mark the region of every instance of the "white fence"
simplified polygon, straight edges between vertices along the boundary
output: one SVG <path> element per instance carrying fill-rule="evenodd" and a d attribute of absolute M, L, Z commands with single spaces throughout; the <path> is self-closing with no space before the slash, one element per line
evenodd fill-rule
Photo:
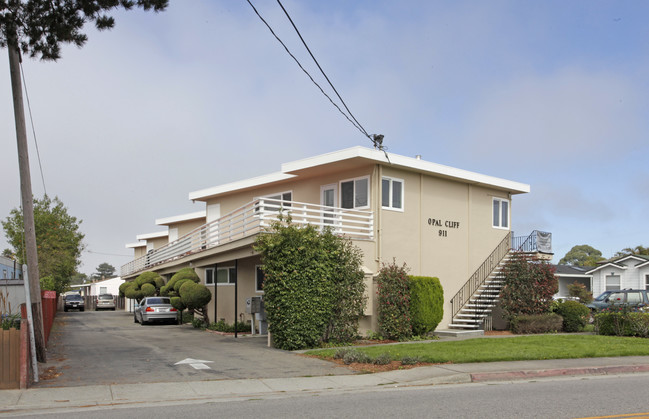
<path fill-rule="evenodd" d="M 373 214 L 369 211 L 365 211 L 324 206 L 298 202 L 264 198 L 260 198 L 216 220 L 201 226 L 171 243 L 157 249 L 150 251 L 144 256 L 127 263 L 121 267 L 121 276 L 125 276 L 148 269 L 154 266 L 174 260 L 263 232 L 276 220 L 279 214 L 290 215 L 294 224 L 309 224 L 322 228 L 329 227 L 336 234 L 353 239 L 373 239 Z"/>

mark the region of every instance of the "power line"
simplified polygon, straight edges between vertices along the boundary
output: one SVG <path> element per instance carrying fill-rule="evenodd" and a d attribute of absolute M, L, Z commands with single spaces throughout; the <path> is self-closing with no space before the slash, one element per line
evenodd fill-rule
<path fill-rule="evenodd" d="M 100 255 L 112 256 L 125 257 L 132 257 L 132 255 L 126 255 L 109 253 L 95 252 L 90 250 L 86 250 L 87 253 L 95 254 Z"/>
<path fill-rule="evenodd" d="M 279 5 L 287 16 L 309 53 L 324 76 L 338 97 L 349 114 L 345 113 L 331 98 L 314 79 L 306 69 L 302 65 L 299 61 L 290 51 L 283 41 L 278 36 L 264 18 L 260 14 L 250 0 L 247 0 L 248 3 L 263 23 L 264 23 L 271 33 L 284 48 L 302 70 L 317 87 L 321 92 L 344 117 L 365 136 L 369 138 L 373 143 L 375 148 L 385 151 L 385 147 L 382 146 L 383 135 L 371 134 L 370 136 L 349 110 L 347 106 L 327 76 L 324 72 L 307 45 L 288 13 L 279 0 L 278 1 Z"/>
<path fill-rule="evenodd" d="M 41 162 L 40 154 L 36 136 L 35 129 L 31 107 L 27 88 L 26 81 L 22 64 L 22 56 L 21 54 L 19 63 L 22 76 L 23 83 L 25 91 L 25 95 L 27 103 L 30 120 L 37 154 L 37 158 L 39 165 L 40 172 L 44 190 L 44 194 L 47 195 L 46 187 L 45 185 L 44 174 Z"/>

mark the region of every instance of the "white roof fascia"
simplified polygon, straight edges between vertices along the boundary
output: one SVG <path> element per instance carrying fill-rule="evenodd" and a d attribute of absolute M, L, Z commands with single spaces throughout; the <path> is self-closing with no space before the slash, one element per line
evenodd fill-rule
<path fill-rule="evenodd" d="M 647 262 L 641 263 L 635 266 L 635 268 L 639 268 L 649 265 L 649 261 L 645 261 Z"/>
<path fill-rule="evenodd" d="M 383 151 L 358 146 L 342 150 L 287 163 L 282 164 L 282 172 L 287 173 L 335 162 L 355 158 L 363 158 L 385 164 L 389 164 L 427 173 L 440 175 L 471 183 L 481 184 L 505 189 L 517 193 L 530 193 L 530 185 L 468 171 L 401 155 L 388 153 L 389 161 Z"/>
<path fill-rule="evenodd" d="M 625 270 L 628 268 L 627 267 L 619 265 L 618 265 L 615 263 L 607 263 L 603 265 L 602 265 L 591 270 L 586 272 L 586 274 L 589 274 L 599 270 L 607 267 L 611 267 L 623 270 Z"/>
<path fill-rule="evenodd" d="M 137 240 L 146 240 L 150 239 L 166 237 L 169 235 L 168 231 L 163 231 L 165 232 L 159 232 L 149 233 L 138 235 L 136 236 Z"/>
<path fill-rule="evenodd" d="M 154 220 L 157 225 L 167 225 L 185 221 L 189 221 L 198 219 L 202 218 L 206 218 L 206 210 L 191 213 L 168 217 L 158 219 Z"/>
<path fill-rule="evenodd" d="M 216 195 L 248 188 L 255 187 L 297 177 L 294 175 L 278 172 L 275 173 L 234 182 L 189 193 L 189 200 L 203 200 Z"/>
<path fill-rule="evenodd" d="M 147 245 L 146 242 L 138 242 L 134 243 L 130 243 L 126 244 L 125 248 L 133 248 L 144 247 Z"/>

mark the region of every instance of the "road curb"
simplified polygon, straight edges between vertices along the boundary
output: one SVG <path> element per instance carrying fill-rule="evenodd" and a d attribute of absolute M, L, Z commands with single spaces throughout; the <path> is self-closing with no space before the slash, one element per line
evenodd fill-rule
<path fill-rule="evenodd" d="M 587 367 L 581 368 L 568 368 L 526 371 L 497 372 L 479 373 L 470 373 L 471 382 L 504 381 L 521 380 L 561 376 L 590 375 L 602 375 L 617 374 L 649 372 L 649 365 L 630 365 L 628 366 Z"/>

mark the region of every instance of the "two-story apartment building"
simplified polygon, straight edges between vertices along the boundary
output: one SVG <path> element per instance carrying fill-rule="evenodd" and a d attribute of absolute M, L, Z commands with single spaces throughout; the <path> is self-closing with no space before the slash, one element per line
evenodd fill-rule
<path fill-rule="evenodd" d="M 361 328 L 376 330 L 377 308 L 374 303 L 376 292 L 373 280 L 384 262 L 406 263 L 412 275 L 438 276 L 444 288 L 445 301 L 443 325 L 449 324 L 461 305 L 467 303 L 477 288 L 475 273 L 488 261 L 498 263 L 511 247 L 512 200 L 515 195 L 530 192 L 529 185 L 446 166 L 414 158 L 362 147 L 355 147 L 283 164 L 279 172 L 192 192 L 188 199 L 205 203 L 204 219 L 197 215 L 194 221 L 201 224 L 190 231 L 179 229 L 172 233 L 172 225 L 191 216 L 170 217 L 157 224 L 169 225 L 168 242 L 165 246 L 148 245 L 151 238 L 144 237 L 149 248 L 143 254 L 142 245 L 134 246 L 136 258 L 122 267 L 121 276 L 128 280 L 149 269 L 168 277 L 183 267 L 193 267 L 214 295 L 209 310 L 214 319 L 222 318 L 231 323 L 243 313 L 247 296 L 263 295 L 263 275 L 260 258 L 253 248 L 254 240 L 275 219 L 280 210 L 291 215 L 293 222 L 332 227 L 338 233 L 350 239 L 363 251 L 368 301 Z"/>

